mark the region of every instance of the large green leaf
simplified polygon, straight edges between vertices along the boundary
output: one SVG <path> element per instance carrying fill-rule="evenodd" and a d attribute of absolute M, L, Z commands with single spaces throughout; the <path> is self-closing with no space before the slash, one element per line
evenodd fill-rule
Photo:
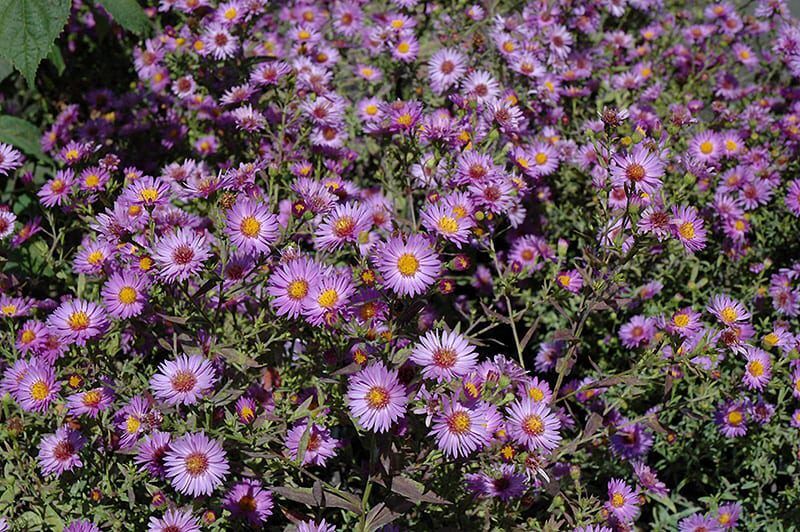
<path fill-rule="evenodd" d="M 147 33 L 151 26 L 148 18 L 144 11 L 136 0 L 100 0 L 100 4 L 111 14 L 114 20 L 126 29 L 139 35 Z"/>
<path fill-rule="evenodd" d="M 0 116 L 0 141 L 10 144 L 35 157 L 41 160 L 46 158 L 41 148 L 40 143 L 41 133 L 36 126 L 22 119 L 11 116 Z"/>
<path fill-rule="evenodd" d="M 0 56 L 11 62 L 23 75 L 31 87 L 34 83 L 36 72 L 40 63 L 49 53 L 55 40 L 64 28 L 70 12 L 71 0 L 0 0 Z"/>

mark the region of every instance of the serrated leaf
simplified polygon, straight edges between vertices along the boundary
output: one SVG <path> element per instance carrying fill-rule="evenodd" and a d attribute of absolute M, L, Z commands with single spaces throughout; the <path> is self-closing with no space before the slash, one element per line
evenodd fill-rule
<path fill-rule="evenodd" d="M 70 14 L 71 0 L 0 0 L 0 18 L 3 22 L 0 26 L 0 56 L 12 63 L 23 75 L 31 88 L 34 84 L 36 72 L 40 63 L 49 53 L 56 39 L 62 31 Z"/>
<path fill-rule="evenodd" d="M 4 115 L 0 117 L 0 141 L 13 145 L 28 154 L 41 160 L 46 159 L 39 142 L 41 133 L 36 126 L 22 119 L 11 116 Z"/>
<path fill-rule="evenodd" d="M 126 29 L 138 35 L 146 34 L 151 28 L 150 22 L 145 12 L 136 0 L 101 0 L 100 3 L 111 15 L 115 21 Z"/>

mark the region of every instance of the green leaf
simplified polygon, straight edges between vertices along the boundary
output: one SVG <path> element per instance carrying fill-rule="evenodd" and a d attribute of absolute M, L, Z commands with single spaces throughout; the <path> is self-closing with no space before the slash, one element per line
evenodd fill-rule
<path fill-rule="evenodd" d="M 2 115 L 0 118 L 0 141 L 13 145 L 28 154 L 42 160 L 47 159 L 41 149 L 40 142 L 41 133 L 36 126 L 22 119 L 12 116 Z"/>
<path fill-rule="evenodd" d="M 14 68 L 12 64 L 8 61 L 0 58 L 0 81 L 5 80 L 13 72 Z"/>
<path fill-rule="evenodd" d="M 128 30 L 139 35 L 148 33 L 151 27 L 149 19 L 137 0 L 100 0 L 100 4 L 109 12 L 115 21 Z"/>
<path fill-rule="evenodd" d="M 0 0 L 0 35 L 0 56 L 10 62 L 22 73 L 30 87 L 34 85 L 36 72 L 40 63 L 49 53 L 55 40 L 63 30 L 70 12 L 71 0 Z"/>
<path fill-rule="evenodd" d="M 59 45 L 54 44 L 51 49 L 47 57 L 48 60 L 54 65 L 59 76 L 63 73 L 66 67 L 63 57 L 58 46 Z"/>

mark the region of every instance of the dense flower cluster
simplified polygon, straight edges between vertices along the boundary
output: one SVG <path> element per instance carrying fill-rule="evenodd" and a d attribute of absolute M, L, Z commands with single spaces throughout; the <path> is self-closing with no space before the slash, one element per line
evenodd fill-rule
<path fill-rule="evenodd" d="M 41 138 L 44 159 L 34 162 L 9 144 L 0 144 L 0 176 L 20 176 L 0 196 L 0 310 L 2 334 L 3 461 L 19 471 L 1 499 L 0 514 L 20 530 L 45 521 L 73 531 L 140 529 L 175 532 L 294 526 L 299 531 L 475 528 L 478 519 L 488 529 L 631 530 L 633 526 L 700 531 L 791 522 L 800 489 L 796 474 L 800 420 L 800 280 L 798 152 L 800 133 L 800 28 L 782 0 L 759 0 L 752 6 L 658 0 L 479 2 L 360 1 L 161 0 L 148 11 L 160 30 L 134 46 L 130 59 L 135 78 L 126 92 L 97 88 L 53 115 Z M 95 39 L 91 8 L 75 2 L 72 23 L 79 42 Z"/>

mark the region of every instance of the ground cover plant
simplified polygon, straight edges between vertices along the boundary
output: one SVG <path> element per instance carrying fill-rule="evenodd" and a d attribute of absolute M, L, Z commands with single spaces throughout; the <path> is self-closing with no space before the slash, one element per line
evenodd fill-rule
<path fill-rule="evenodd" d="M 800 524 L 800 164 L 800 27 L 783 0 L 722 2 L 655 0 L 550 1 L 338 0 L 333 1 L 201 0 L 0 0 L 0 467 L 0 531 L 443 530 L 793 530 Z"/>

